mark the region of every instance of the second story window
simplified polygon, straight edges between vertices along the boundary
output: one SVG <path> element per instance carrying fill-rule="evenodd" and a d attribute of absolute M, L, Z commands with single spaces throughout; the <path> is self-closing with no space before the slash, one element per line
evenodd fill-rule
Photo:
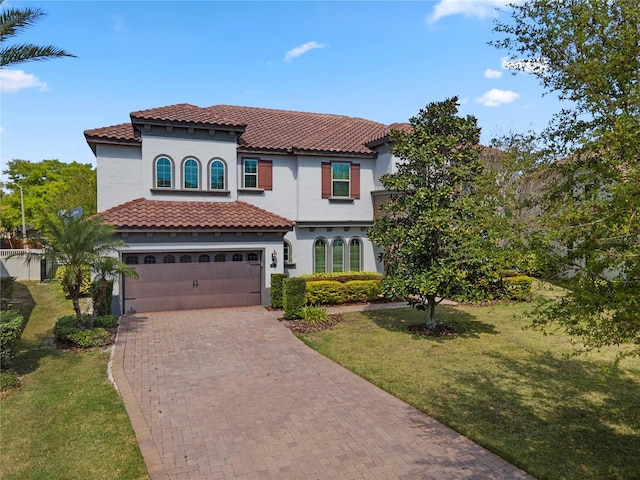
<path fill-rule="evenodd" d="M 155 171 L 156 174 L 155 179 L 155 184 L 156 188 L 172 188 L 172 165 L 171 160 L 165 157 L 161 157 L 156 160 Z"/>
<path fill-rule="evenodd" d="M 199 164 L 195 159 L 191 158 L 184 161 L 183 172 L 183 189 L 195 189 L 199 188 Z"/>
<path fill-rule="evenodd" d="M 258 159 L 245 159 L 243 163 L 243 188 L 258 188 Z"/>
<path fill-rule="evenodd" d="M 210 165 L 210 189 L 215 190 L 225 190 L 225 164 L 220 160 L 213 160 Z"/>
<path fill-rule="evenodd" d="M 332 197 L 350 197 L 350 164 L 346 163 L 332 163 Z"/>
<path fill-rule="evenodd" d="M 354 200 L 360 198 L 360 164 L 355 163 L 337 162 L 322 162 L 321 167 L 321 188 L 322 198 L 328 199 L 345 200 Z"/>

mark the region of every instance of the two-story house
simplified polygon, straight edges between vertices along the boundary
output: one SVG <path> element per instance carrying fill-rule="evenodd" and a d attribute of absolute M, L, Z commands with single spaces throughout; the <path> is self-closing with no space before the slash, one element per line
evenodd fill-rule
<path fill-rule="evenodd" d="M 128 245 L 119 253 L 125 262 L 136 267 L 139 279 L 127 278 L 115 285 L 114 296 L 118 311 L 150 311 L 239 305 L 270 304 L 270 274 L 287 272 L 290 277 L 317 272 L 381 271 L 375 246 L 367 239 L 367 228 L 373 223 L 374 206 L 384 193 L 379 180 L 382 175 L 393 170 L 394 162 L 387 136 L 392 127 L 364 119 L 335 115 L 222 105 L 204 108 L 185 104 L 132 112 L 128 123 L 85 131 L 86 140 L 97 158 L 98 213 L 117 229 L 117 235 Z"/>

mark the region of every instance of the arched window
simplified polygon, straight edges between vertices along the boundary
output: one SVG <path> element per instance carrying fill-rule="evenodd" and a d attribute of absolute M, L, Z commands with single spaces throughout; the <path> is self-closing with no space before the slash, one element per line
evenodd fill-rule
<path fill-rule="evenodd" d="M 293 263 L 292 260 L 292 247 L 290 242 L 286 240 L 284 242 L 283 250 L 284 262 L 285 264 L 289 264 Z"/>
<path fill-rule="evenodd" d="M 224 262 L 226 261 L 226 257 L 225 254 L 221 253 L 217 254 L 216 254 L 214 258 L 214 262 Z"/>
<path fill-rule="evenodd" d="M 361 241 L 356 238 L 352 238 L 349 243 L 349 265 L 350 271 L 361 271 Z"/>
<path fill-rule="evenodd" d="M 155 169 L 155 184 L 156 188 L 172 188 L 172 173 L 173 169 L 171 159 L 164 157 L 160 157 L 156 160 Z"/>
<path fill-rule="evenodd" d="M 156 263 L 156 259 L 155 256 L 151 255 L 146 255 L 143 260 L 143 263 L 146 264 L 154 264 Z"/>
<path fill-rule="evenodd" d="M 206 263 L 210 262 L 210 256 L 207 254 L 200 254 L 198 258 L 198 262 L 202 263 Z"/>
<path fill-rule="evenodd" d="M 180 263 L 191 263 L 192 260 L 190 255 L 185 254 L 180 257 Z"/>
<path fill-rule="evenodd" d="M 258 261 L 258 254 L 254 252 L 250 252 L 252 253 L 248 253 L 247 257 L 247 261 Z"/>
<path fill-rule="evenodd" d="M 175 257 L 172 255 L 165 255 L 163 259 L 163 263 L 175 263 Z"/>
<path fill-rule="evenodd" d="M 332 243 L 332 272 L 342 272 L 344 268 L 344 240 L 340 238 L 335 238 Z"/>
<path fill-rule="evenodd" d="M 137 256 L 133 255 L 128 255 L 126 256 L 125 257 L 125 263 L 129 265 L 136 265 L 139 263 L 138 258 Z"/>
<path fill-rule="evenodd" d="M 327 250 L 327 243 L 325 239 L 320 238 L 315 241 L 314 246 L 314 273 L 323 273 L 327 271 L 327 264 L 326 260 Z"/>
<path fill-rule="evenodd" d="M 239 262 L 243 261 L 243 256 L 241 253 L 237 253 L 232 256 L 232 261 L 235 262 Z"/>
<path fill-rule="evenodd" d="M 225 165 L 223 161 L 219 160 L 213 160 L 210 164 L 210 189 L 215 190 L 224 190 L 226 177 L 225 172 Z"/>
<path fill-rule="evenodd" d="M 184 161 L 183 168 L 183 189 L 195 189 L 199 188 L 199 165 L 198 161 L 192 158 L 190 158 Z"/>

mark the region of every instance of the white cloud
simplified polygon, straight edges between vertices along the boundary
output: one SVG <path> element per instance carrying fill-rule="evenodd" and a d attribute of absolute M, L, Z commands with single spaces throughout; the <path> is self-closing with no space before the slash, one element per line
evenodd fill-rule
<path fill-rule="evenodd" d="M 503 73 L 503 72 L 495 70 L 490 69 L 486 69 L 483 75 L 487 78 L 493 79 L 497 79 L 501 77 Z"/>
<path fill-rule="evenodd" d="M 316 41 L 311 41 L 299 46 L 292 49 L 287 52 L 284 59 L 285 62 L 289 62 L 294 59 L 302 55 L 311 50 L 325 47 L 327 46 Z"/>
<path fill-rule="evenodd" d="M 520 96 L 518 93 L 508 90 L 491 89 L 475 100 L 476 102 L 481 104 L 485 106 L 496 107 L 502 104 L 506 103 L 510 103 L 516 100 Z"/>
<path fill-rule="evenodd" d="M 461 14 L 470 17 L 476 17 L 480 19 L 496 16 L 496 9 L 500 7 L 504 7 L 513 2 L 512 0 L 440 0 L 435 6 L 433 12 L 427 18 L 427 23 L 432 24 L 447 16 L 457 15 Z"/>
<path fill-rule="evenodd" d="M 46 83 L 41 81 L 40 79 L 32 74 L 29 74 L 21 70 L 4 69 L 0 69 L 0 91 L 4 93 L 14 93 L 27 88 L 37 88 L 41 91 L 48 91 L 49 89 Z"/>

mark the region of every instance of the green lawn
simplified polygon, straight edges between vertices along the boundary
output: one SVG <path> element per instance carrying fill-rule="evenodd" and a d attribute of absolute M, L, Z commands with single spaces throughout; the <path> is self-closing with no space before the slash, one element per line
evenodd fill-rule
<path fill-rule="evenodd" d="M 452 338 L 426 339 L 409 334 L 406 326 L 424 321 L 424 313 L 407 308 L 345 314 L 343 322 L 328 330 L 300 336 L 303 341 L 326 356 L 460 432 L 540 479 L 640 479 L 640 360 L 626 360 L 608 380 L 603 380 L 603 369 L 613 358 L 612 351 L 568 359 L 566 354 L 571 351 L 569 341 L 561 336 L 544 336 L 538 332 L 523 330 L 528 321 L 512 317 L 526 309 L 525 305 L 509 304 L 486 307 L 438 307 L 437 312 L 441 321 L 455 326 L 459 334 Z"/>
<path fill-rule="evenodd" d="M 13 360 L 16 369 L 23 379 L 23 389 L 5 395 L 0 406 L 0 479 L 53 479 L 144 479 L 148 477 L 130 422 L 120 398 L 107 379 L 106 371 L 109 352 L 96 350 L 81 353 L 54 349 L 51 340 L 51 330 L 58 317 L 72 313 L 71 303 L 64 298 L 58 285 L 29 282 L 16 284 L 16 302 L 28 319 L 22 339 L 22 350 Z"/>

